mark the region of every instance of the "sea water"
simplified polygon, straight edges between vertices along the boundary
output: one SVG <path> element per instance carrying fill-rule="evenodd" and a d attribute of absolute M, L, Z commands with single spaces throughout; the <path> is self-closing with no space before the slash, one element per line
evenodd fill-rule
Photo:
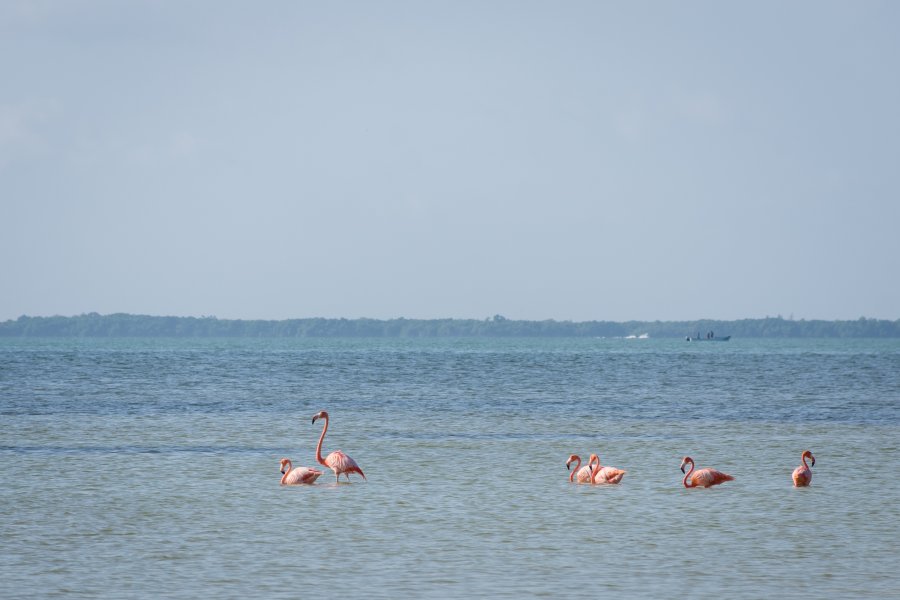
<path fill-rule="evenodd" d="M 54 597 L 377 598 L 550 597 L 833 598 L 900 597 L 900 340 L 743 340 L 715 343 L 646 339 L 172 339 L 1 339 L 0 349 L 0 598 Z M 357 461 L 369 479 L 337 484 L 329 470 L 312 486 L 280 487 L 279 458 L 312 467 L 322 422 L 310 419 L 323 408 L 332 416 L 323 451 L 343 450 Z M 628 470 L 621 486 L 570 485 L 566 457 L 594 452 L 607 464 Z M 684 455 L 735 476 L 735 480 L 709 490 L 682 488 L 679 466 Z M 817 456 L 810 488 L 793 489 L 790 474 L 807 448 Z"/>

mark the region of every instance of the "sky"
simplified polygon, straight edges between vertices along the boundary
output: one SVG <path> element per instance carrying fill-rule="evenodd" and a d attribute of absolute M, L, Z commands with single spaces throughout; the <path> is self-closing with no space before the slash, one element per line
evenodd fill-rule
<path fill-rule="evenodd" d="M 900 319 L 900 3 L 887 1 L 707 2 L 362 1 L 166 2 L 155 0 L 4 0 L 0 10 L 0 321 L 28 316 L 125 313 L 242 319 L 333 318 L 487 318 L 589 321 L 737 319 L 773 316 L 800 319 Z"/>

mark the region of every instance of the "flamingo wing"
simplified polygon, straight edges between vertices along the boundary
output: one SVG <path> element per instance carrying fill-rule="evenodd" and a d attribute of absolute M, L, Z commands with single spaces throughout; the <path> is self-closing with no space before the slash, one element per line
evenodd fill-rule
<path fill-rule="evenodd" d="M 602 467 L 595 476 L 594 483 L 603 483 L 616 484 L 620 482 L 627 471 L 612 467 Z"/>
<path fill-rule="evenodd" d="M 285 484 L 291 485 L 302 484 L 311 484 L 324 473 L 320 470 L 301 466 L 292 469 L 285 479 Z"/>
<path fill-rule="evenodd" d="M 729 481 L 734 479 L 732 476 L 711 468 L 705 468 L 697 471 L 692 475 L 691 480 L 694 486 L 708 487 Z"/>
<path fill-rule="evenodd" d="M 364 474 L 354 459 L 341 451 L 337 450 L 329 454 L 325 459 L 325 463 L 338 475 L 346 473 L 358 473 L 365 479 Z"/>
<path fill-rule="evenodd" d="M 577 471 L 575 475 L 576 481 L 579 483 L 591 483 L 591 467 L 584 466 Z"/>
<path fill-rule="evenodd" d="M 795 469 L 792 474 L 793 483 L 797 487 L 802 487 L 807 486 L 811 483 L 812 474 L 810 469 L 804 466 L 800 466 Z"/>

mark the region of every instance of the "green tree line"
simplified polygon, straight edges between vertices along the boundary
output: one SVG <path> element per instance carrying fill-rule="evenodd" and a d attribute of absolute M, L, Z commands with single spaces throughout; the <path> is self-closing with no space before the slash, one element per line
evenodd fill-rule
<path fill-rule="evenodd" d="M 186 317 L 91 313 L 74 316 L 26 317 L 0 322 L 0 337 L 622 337 L 645 334 L 655 338 L 687 337 L 714 331 L 717 337 L 774 338 L 893 338 L 900 337 L 900 320 L 894 321 L 862 318 L 847 321 L 799 320 L 769 317 L 763 319 L 674 321 L 593 321 L 579 322 L 550 320 L 538 321 L 512 320 L 498 315 L 484 320 L 468 319 L 337 319 L 313 318 L 278 320 L 233 320 L 210 317 Z"/>

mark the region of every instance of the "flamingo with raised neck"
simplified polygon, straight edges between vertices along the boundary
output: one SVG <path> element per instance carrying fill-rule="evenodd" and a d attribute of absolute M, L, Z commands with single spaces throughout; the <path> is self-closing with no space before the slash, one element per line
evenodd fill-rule
<path fill-rule="evenodd" d="M 571 471 L 569 479 L 570 482 L 577 482 L 578 484 L 591 483 L 591 470 L 589 466 L 581 467 L 581 457 L 575 454 L 571 454 L 566 463 L 567 470 Z M 574 461 L 576 464 L 574 468 L 570 468 L 570 466 Z"/>
<path fill-rule="evenodd" d="M 366 481 L 366 476 L 356 462 L 349 456 L 340 450 L 333 451 L 324 458 L 321 452 L 323 441 L 329 425 L 329 416 L 327 412 L 323 410 L 312 417 L 313 425 L 317 419 L 324 419 L 324 426 L 316 448 L 316 459 L 318 463 L 328 467 L 335 473 L 337 483 L 341 474 L 345 475 L 349 483 L 350 479 L 350 473 L 358 473 Z"/>
<path fill-rule="evenodd" d="M 609 484 L 619 484 L 627 471 L 613 467 L 602 467 L 600 461 L 598 454 L 591 454 L 589 458 L 588 467 L 596 463 L 592 468 L 591 473 L 591 484 L 598 484 L 604 483 Z"/>
<path fill-rule="evenodd" d="M 815 458 L 810 450 L 805 450 L 801 456 L 801 460 L 802 464 L 795 469 L 792 474 L 793 483 L 795 487 L 805 487 L 810 485 L 812 477 L 812 472 L 809 466 L 815 466 Z M 811 461 L 811 465 L 807 465 L 806 460 L 808 457 Z"/>

